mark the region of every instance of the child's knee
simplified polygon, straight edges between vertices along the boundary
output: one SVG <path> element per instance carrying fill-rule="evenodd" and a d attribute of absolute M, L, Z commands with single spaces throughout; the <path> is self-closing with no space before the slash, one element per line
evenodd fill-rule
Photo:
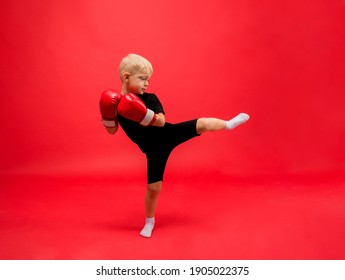
<path fill-rule="evenodd" d="M 206 131 L 207 131 L 208 127 L 208 125 L 207 118 L 200 118 L 197 120 L 196 127 L 197 133 L 200 134 Z"/>
<path fill-rule="evenodd" d="M 147 188 L 148 192 L 152 193 L 153 194 L 159 194 L 161 190 L 162 186 L 162 181 L 159 181 L 154 183 L 148 184 Z"/>

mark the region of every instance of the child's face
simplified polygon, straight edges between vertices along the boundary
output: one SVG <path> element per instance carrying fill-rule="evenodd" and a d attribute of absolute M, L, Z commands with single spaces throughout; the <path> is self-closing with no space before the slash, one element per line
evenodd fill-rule
<path fill-rule="evenodd" d="M 134 93 L 137 94 L 143 94 L 146 90 L 149 84 L 149 80 L 151 76 L 149 73 L 145 72 L 140 72 L 129 76 L 128 78 L 127 87 L 128 92 Z"/>

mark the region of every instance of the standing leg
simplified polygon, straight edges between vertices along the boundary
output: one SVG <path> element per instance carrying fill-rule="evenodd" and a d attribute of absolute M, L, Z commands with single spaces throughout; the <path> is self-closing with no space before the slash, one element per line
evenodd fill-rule
<path fill-rule="evenodd" d="M 145 212 L 146 218 L 145 225 L 140 234 L 142 236 L 147 238 L 151 237 L 155 222 L 155 214 L 158 202 L 158 198 L 162 188 L 162 184 L 165 167 L 171 150 L 166 147 L 160 143 L 156 143 L 151 150 L 146 153 L 147 159 L 147 181 L 148 183 L 145 198 Z"/>
<path fill-rule="evenodd" d="M 248 115 L 244 113 L 241 113 L 229 121 L 227 121 L 215 118 L 198 118 L 196 126 L 198 135 L 208 131 L 217 131 L 227 129 L 229 130 L 234 128 L 244 123 L 245 122 L 249 119 L 249 115 Z"/>
<path fill-rule="evenodd" d="M 140 233 L 140 235 L 147 238 L 151 237 L 154 226 L 155 219 L 154 218 L 158 200 L 159 195 L 162 188 L 162 181 L 159 181 L 154 183 L 148 184 L 148 185 L 145 198 L 145 204 L 146 222 L 144 227 Z"/>
<path fill-rule="evenodd" d="M 146 193 L 145 202 L 145 210 L 146 216 L 147 218 L 151 218 L 154 217 L 155 212 L 157 205 L 159 195 L 162 188 L 162 181 L 159 181 L 155 183 L 148 184 Z"/>

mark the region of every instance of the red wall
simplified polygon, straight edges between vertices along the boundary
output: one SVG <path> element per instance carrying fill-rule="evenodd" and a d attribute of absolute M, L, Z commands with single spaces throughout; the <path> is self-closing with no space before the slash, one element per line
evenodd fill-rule
<path fill-rule="evenodd" d="M 117 67 L 122 57 L 132 52 L 145 56 L 153 63 L 154 71 L 149 91 L 157 93 L 164 105 L 168 122 L 176 122 L 202 116 L 230 118 L 243 110 L 252 116 L 248 123 L 232 132 L 223 132 L 205 135 L 182 146 L 176 151 L 169 164 L 170 171 L 195 172 L 209 169 L 236 175 L 253 175 L 290 173 L 341 172 L 345 170 L 345 82 L 345 2 L 340 0 L 289 1 L 257 0 L 232 1 L 218 0 L 200 2 L 195 0 L 98 1 L 94 0 L 84 1 L 6 1 L 1 2 L 1 99 L 0 112 L 2 127 L 0 168 L 2 173 L 56 173 L 89 174 L 103 172 L 113 173 L 116 169 L 139 172 L 144 168 L 145 158 L 126 137 L 122 130 L 115 136 L 107 135 L 100 121 L 98 102 L 100 94 L 106 88 L 120 89 Z"/>

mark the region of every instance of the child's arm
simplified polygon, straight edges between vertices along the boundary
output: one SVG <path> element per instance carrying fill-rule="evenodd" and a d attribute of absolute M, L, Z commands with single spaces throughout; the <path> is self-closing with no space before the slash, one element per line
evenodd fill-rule
<path fill-rule="evenodd" d="M 108 133 L 113 135 L 117 132 L 118 128 L 118 124 L 117 123 L 115 127 L 105 127 Z"/>
<path fill-rule="evenodd" d="M 154 123 L 151 125 L 155 126 L 162 127 L 165 125 L 165 117 L 163 113 L 160 113 L 156 114 L 156 119 Z"/>

